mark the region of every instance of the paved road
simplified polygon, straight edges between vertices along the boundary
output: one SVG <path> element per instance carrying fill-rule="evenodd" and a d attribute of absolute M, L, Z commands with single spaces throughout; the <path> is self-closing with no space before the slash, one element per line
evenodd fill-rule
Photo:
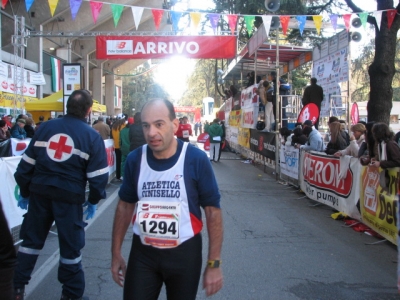
<path fill-rule="evenodd" d="M 344 222 L 331 219 L 332 209 L 323 205 L 313 206 L 314 202 L 307 199 L 299 199 L 302 195 L 292 188 L 278 184 L 272 174 L 263 173 L 262 168 L 243 163 L 239 156 L 232 153 L 223 152 L 220 163 L 212 163 L 221 191 L 225 233 L 222 259 L 225 282 L 223 289 L 210 299 L 231 299 L 235 300 L 252 299 L 340 299 L 353 300 L 399 299 L 396 287 L 397 248 L 388 242 L 375 245 L 365 245 L 378 239 L 342 226 Z M 94 220 L 90 221 L 86 234 L 86 246 L 83 252 L 83 261 L 86 277 L 86 294 L 92 300 L 111 300 L 122 299 L 122 290 L 112 280 L 110 272 L 110 261 L 111 233 L 114 210 L 118 200 L 117 193 L 120 183 L 112 182 L 108 187 L 108 198 L 102 202 Z M 57 239 L 55 234 L 50 234 L 32 281 L 27 288 L 28 300 L 48 300 L 59 299 L 61 287 L 57 280 Z M 131 233 L 127 233 L 124 245 L 124 256 L 128 257 L 131 240 Z M 197 299 L 206 299 L 205 294 L 200 287 Z M 207 238 L 204 232 L 204 259 L 206 259 Z M 159 299 L 166 299 L 163 292 Z"/>

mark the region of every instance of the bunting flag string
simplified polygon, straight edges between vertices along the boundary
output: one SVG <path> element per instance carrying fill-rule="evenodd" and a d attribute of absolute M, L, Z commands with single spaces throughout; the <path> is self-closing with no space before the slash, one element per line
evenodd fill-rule
<path fill-rule="evenodd" d="M 82 0 L 70 0 L 70 8 L 71 12 L 72 20 L 75 20 L 76 17 L 82 3 Z"/>
<path fill-rule="evenodd" d="M 273 15 L 258 15 L 228 14 L 222 14 L 195 12 L 179 11 L 164 9 L 157 9 L 145 7 L 134 6 L 123 4 L 117 4 L 104 1 L 82 0 L 69 0 L 72 19 L 75 20 L 78 13 L 82 6 L 82 2 L 89 2 L 94 23 L 96 23 L 104 3 L 111 6 L 115 27 L 117 27 L 120 18 L 125 7 L 131 7 L 134 21 L 137 30 L 141 20 L 144 9 L 151 9 L 153 16 L 153 20 L 158 31 L 164 11 L 171 13 L 172 24 L 176 32 L 178 29 L 178 22 L 184 13 L 189 13 L 192 29 L 197 30 L 200 20 L 204 14 L 208 16 L 211 26 L 215 34 L 218 26 L 219 18 L 226 16 L 230 30 L 232 35 L 234 35 L 236 28 L 238 18 L 242 16 L 245 20 L 247 30 L 250 36 L 253 29 L 254 20 L 256 16 L 262 17 L 264 23 L 265 29 L 270 29 L 270 25 Z M 312 17 L 318 34 L 319 34 L 322 26 L 322 16 L 316 15 L 300 15 L 279 16 L 282 29 L 285 36 L 286 34 L 289 22 L 291 18 L 295 18 L 298 22 L 299 29 L 302 36 L 305 26 L 307 17 Z M 388 23 L 388 27 L 390 30 L 397 13 L 397 9 L 388 9 L 382 10 L 358 13 L 358 14 L 365 31 L 368 16 L 371 14 L 375 19 L 379 30 L 381 29 L 382 13 L 386 11 L 386 15 Z M 349 31 L 351 27 L 350 21 L 353 15 L 357 16 L 357 13 L 347 13 L 341 15 L 333 14 L 329 16 L 332 27 L 336 32 L 337 28 L 338 17 L 343 17 L 346 30 Z M 60 0 L 48 0 L 52 18 Z M 32 5 L 35 0 L 25 0 L 26 11 L 29 11 Z M 4 10 L 9 1 L 8 0 L 2 0 L 1 6 Z"/>

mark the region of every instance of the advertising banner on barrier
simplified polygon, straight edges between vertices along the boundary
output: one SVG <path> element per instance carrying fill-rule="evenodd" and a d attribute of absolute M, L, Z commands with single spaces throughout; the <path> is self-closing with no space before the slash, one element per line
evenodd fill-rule
<path fill-rule="evenodd" d="M 361 166 L 357 158 L 351 158 L 350 161 L 345 160 L 345 164 L 341 170 L 340 159 L 332 156 L 328 156 L 321 153 L 301 151 L 300 158 L 301 156 L 300 171 L 299 178 L 301 190 L 305 193 L 308 198 L 332 207 L 337 210 L 346 214 L 352 218 L 360 220 L 361 216 L 356 206 L 359 200 L 360 186 L 360 179 Z"/>
<path fill-rule="evenodd" d="M 242 118 L 241 127 L 246 128 L 255 129 L 256 127 L 258 116 L 258 110 L 259 110 L 258 106 L 254 106 L 252 107 L 242 108 Z"/>
<path fill-rule="evenodd" d="M 229 126 L 239 127 L 241 123 L 241 110 L 234 110 L 236 111 L 231 111 L 229 115 L 229 120 L 228 122 Z"/>
<path fill-rule="evenodd" d="M 251 128 L 250 133 L 250 149 L 255 152 L 260 154 L 270 159 L 275 160 L 275 135 L 274 133 L 266 132 L 261 132 Z"/>
<path fill-rule="evenodd" d="M 285 175 L 294 179 L 298 180 L 299 160 L 299 149 L 296 148 L 292 146 L 286 146 L 284 145 L 280 147 L 280 167 L 281 173 Z"/>
<path fill-rule="evenodd" d="M 12 155 L 15 156 L 22 156 L 25 151 L 27 148 L 31 140 L 31 138 L 27 138 L 23 140 L 18 139 L 14 138 L 11 138 Z"/>
<path fill-rule="evenodd" d="M 250 129 L 244 128 L 238 128 L 238 144 L 244 147 L 249 148 L 250 148 Z"/>
<path fill-rule="evenodd" d="M 19 225 L 22 223 L 23 217 L 26 211 L 19 208 L 17 204 L 19 193 L 19 188 L 14 178 L 14 174 L 19 163 L 21 159 L 21 156 L 14 157 L 0 158 L 0 180 L 2 184 L 2 188 L 0 190 L 0 201 L 10 229 Z"/>
<path fill-rule="evenodd" d="M 362 167 L 361 178 L 361 184 L 360 205 L 362 222 L 394 244 L 397 244 L 397 228 L 398 190 L 398 184 L 400 181 L 400 168 L 385 169 L 368 166 L 366 167 Z"/>
<path fill-rule="evenodd" d="M 108 140 L 104 140 L 107 156 L 109 171 L 109 175 L 110 176 L 115 172 L 116 170 L 116 166 L 115 164 L 116 160 L 114 148 L 114 140 L 112 139 L 106 139 Z M 110 180 L 110 178 L 109 176 L 109 180 Z"/>
<path fill-rule="evenodd" d="M 257 93 L 257 85 L 253 85 L 245 89 L 241 92 L 241 107 L 244 108 L 252 107 L 257 106 L 258 108 L 258 97 L 259 97 Z"/>
<path fill-rule="evenodd" d="M 238 129 L 237 127 L 233 127 L 229 126 L 230 127 L 226 127 L 226 139 L 229 143 L 238 144 Z"/>
<path fill-rule="evenodd" d="M 181 55 L 187 58 L 200 58 L 211 59 L 234 58 L 236 54 L 236 49 L 237 45 L 236 36 L 96 36 L 96 59 L 145 59 L 166 58 L 178 55 Z"/>

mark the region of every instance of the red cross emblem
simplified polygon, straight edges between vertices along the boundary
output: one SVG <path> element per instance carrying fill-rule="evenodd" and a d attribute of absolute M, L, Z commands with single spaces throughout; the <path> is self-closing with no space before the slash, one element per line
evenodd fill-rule
<path fill-rule="evenodd" d="M 47 152 L 50 158 L 57 161 L 62 161 L 66 160 L 73 154 L 74 144 L 72 139 L 70 136 L 63 134 L 64 135 L 58 134 L 51 137 L 48 143 L 48 147 Z"/>

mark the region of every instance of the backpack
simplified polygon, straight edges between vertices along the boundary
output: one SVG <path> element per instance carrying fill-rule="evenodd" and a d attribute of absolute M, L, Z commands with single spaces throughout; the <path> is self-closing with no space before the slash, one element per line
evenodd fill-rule
<path fill-rule="evenodd" d="M 265 127 L 265 122 L 261 121 L 258 121 L 256 125 L 256 129 L 259 130 L 263 130 Z"/>

